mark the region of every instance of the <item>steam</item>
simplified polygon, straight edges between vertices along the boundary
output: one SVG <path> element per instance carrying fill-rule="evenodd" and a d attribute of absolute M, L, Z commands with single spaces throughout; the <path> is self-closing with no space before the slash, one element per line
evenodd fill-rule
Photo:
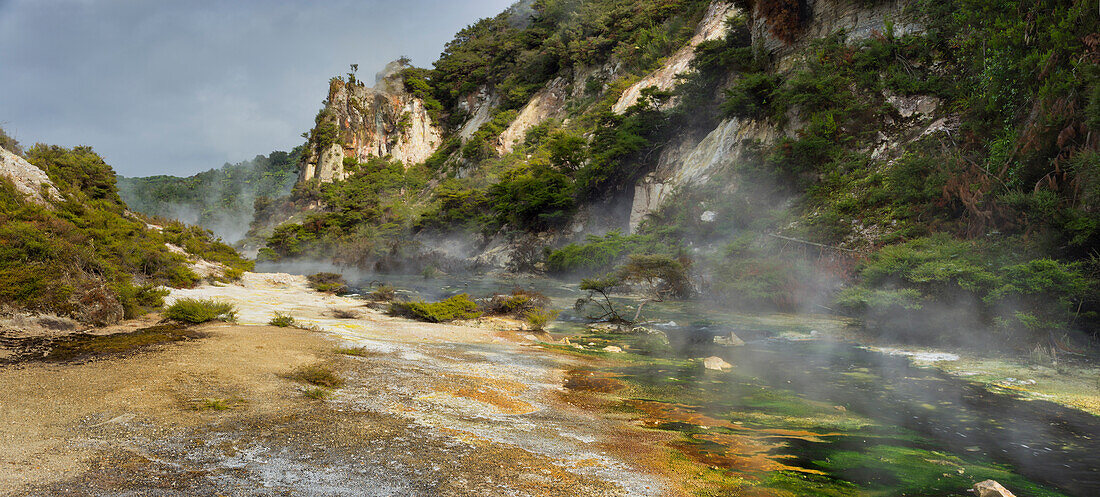
<path fill-rule="evenodd" d="M 130 208 L 147 215 L 164 217 L 207 229 L 228 244 L 234 244 L 244 239 L 254 218 L 256 199 L 265 194 L 271 198 L 289 195 L 297 176 L 284 165 L 297 163 L 296 153 L 272 152 L 269 157 L 258 156 L 251 160 L 231 164 L 186 178 L 159 176 L 140 178 L 119 177 L 118 186 L 120 195 Z"/>

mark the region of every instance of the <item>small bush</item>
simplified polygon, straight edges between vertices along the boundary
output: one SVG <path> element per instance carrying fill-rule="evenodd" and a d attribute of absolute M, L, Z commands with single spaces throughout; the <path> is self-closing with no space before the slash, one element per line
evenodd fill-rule
<path fill-rule="evenodd" d="M 532 310 L 545 308 L 550 303 L 549 298 L 538 292 L 517 288 L 510 294 L 502 294 L 494 295 L 482 304 L 481 309 L 485 315 L 508 315 L 518 317 L 523 317 Z"/>
<path fill-rule="evenodd" d="M 331 396 L 331 392 L 327 389 L 319 387 L 315 387 L 313 388 L 308 388 L 303 391 L 303 395 L 308 398 L 316 400 L 323 400 Z"/>
<path fill-rule="evenodd" d="M 268 323 L 269 325 L 279 327 L 293 327 L 297 326 L 296 320 L 292 316 L 280 312 L 276 312 L 274 316 Z"/>
<path fill-rule="evenodd" d="M 389 311 L 391 315 L 406 317 L 422 321 L 438 323 L 461 319 L 474 319 L 481 315 L 475 302 L 471 300 L 468 294 L 463 293 L 435 303 L 422 301 L 406 302 L 395 302 L 391 304 Z"/>
<path fill-rule="evenodd" d="M 368 296 L 371 299 L 377 301 L 392 301 L 396 296 L 396 288 L 391 285 L 387 285 L 383 284 L 373 290 Z"/>
<path fill-rule="evenodd" d="M 345 293 L 348 289 L 347 283 L 343 276 L 337 273 L 325 272 L 321 272 L 312 275 L 306 276 L 310 287 L 320 292 L 331 293 Z"/>
<path fill-rule="evenodd" d="M 543 331 L 548 323 L 556 319 L 559 313 L 558 311 L 551 311 L 540 308 L 536 308 L 528 311 L 525 316 L 526 321 L 532 330 L 537 331 Z"/>
<path fill-rule="evenodd" d="M 178 300 L 168 308 L 165 315 L 168 319 L 195 324 L 213 321 L 233 321 L 236 316 L 236 309 L 233 304 L 210 299 L 200 299 L 187 298 Z"/>
<path fill-rule="evenodd" d="M 358 319 L 360 315 L 357 310 L 351 309 L 345 309 L 335 308 L 331 310 L 331 314 L 338 319 Z"/>
<path fill-rule="evenodd" d="M 314 365 L 301 368 L 295 371 L 291 376 L 292 379 L 320 387 L 331 388 L 336 388 L 342 385 L 343 381 L 330 366 L 322 365 Z"/>

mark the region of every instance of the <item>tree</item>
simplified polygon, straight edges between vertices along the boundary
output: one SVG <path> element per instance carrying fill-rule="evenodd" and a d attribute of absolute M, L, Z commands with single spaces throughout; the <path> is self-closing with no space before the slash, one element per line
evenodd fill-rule
<path fill-rule="evenodd" d="M 687 262 L 663 255 L 631 255 L 628 262 L 610 273 L 598 278 L 582 279 L 580 289 L 588 292 L 587 296 L 580 299 L 575 303 L 574 308 L 579 311 L 589 304 L 594 305 L 600 310 L 601 314 L 587 317 L 598 322 L 607 322 L 623 325 L 632 325 L 640 322 L 642 310 L 646 304 L 653 302 L 661 302 L 670 297 L 687 297 L 692 292 L 687 270 Z M 643 296 L 632 319 L 625 318 L 612 301 L 610 295 L 625 288 L 638 288 Z"/>

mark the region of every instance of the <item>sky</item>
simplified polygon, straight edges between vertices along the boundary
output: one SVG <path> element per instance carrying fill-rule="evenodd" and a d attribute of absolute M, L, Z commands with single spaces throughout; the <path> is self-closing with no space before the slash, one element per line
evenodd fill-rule
<path fill-rule="evenodd" d="M 67 146 L 92 145 L 118 173 L 128 176 L 167 174 L 183 176 L 300 145 L 327 93 L 329 78 L 349 72 L 349 64 L 359 64 L 359 78 L 369 81 L 387 62 L 405 55 L 417 66 L 429 67 L 457 31 L 481 18 L 495 16 L 515 0 L 231 0 L 0 0 L 0 126 L 26 146 L 39 142 Z"/>

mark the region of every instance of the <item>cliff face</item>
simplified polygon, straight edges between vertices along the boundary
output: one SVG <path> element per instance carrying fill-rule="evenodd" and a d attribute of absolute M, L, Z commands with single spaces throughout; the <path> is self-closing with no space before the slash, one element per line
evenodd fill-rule
<path fill-rule="evenodd" d="M 663 150 L 656 168 L 637 183 L 630 211 L 629 232 L 635 231 L 645 216 L 656 211 L 673 191 L 706 182 L 713 174 L 724 166 L 745 158 L 750 150 L 774 145 L 780 138 L 796 136 L 804 124 L 795 119 L 782 124 L 768 120 L 730 118 L 724 120 L 709 132 L 684 133 Z M 752 13 L 753 45 L 763 47 L 776 57 L 776 65 L 783 71 L 797 67 L 810 41 L 843 30 L 850 40 L 857 40 L 886 32 L 889 26 L 898 35 L 922 30 L 905 12 L 906 2 L 898 0 L 879 2 L 871 6 L 858 0 L 809 0 L 806 5 L 809 16 L 792 39 L 781 40 L 762 13 L 759 2 Z M 725 36 L 724 20 L 739 11 L 716 1 L 699 27 L 691 45 L 678 52 L 664 65 L 627 90 L 613 109 L 620 113 L 636 101 L 638 92 L 647 85 L 669 90 L 675 83 L 674 75 L 684 72 L 694 57 L 693 48 L 703 41 Z M 916 130 L 918 137 L 927 130 L 919 127 L 930 125 L 928 117 L 937 109 L 933 99 L 891 97 L 887 99 L 898 110 L 900 121 L 893 138 L 880 133 L 876 156 L 888 155 L 897 141 Z M 727 192 L 734 193 L 738 186 L 735 178 L 727 187 Z"/>
<path fill-rule="evenodd" d="M 337 78 L 331 82 L 329 94 L 322 115 L 328 125 L 335 125 L 333 139 L 311 138 L 300 171 L 299 182 L 317 178 L 323 183 L 346 178 L 342 160 L 349 157 L 362 161 L 372 157 L 391 157 L 408 165 L 423 162 L 442 144 L 442 132 L 432 119 L 422 100 L 405 92 L 399 72 L 405 65 L 391 62 L 372 89 L 356 81 L 346 82 Z"/>

